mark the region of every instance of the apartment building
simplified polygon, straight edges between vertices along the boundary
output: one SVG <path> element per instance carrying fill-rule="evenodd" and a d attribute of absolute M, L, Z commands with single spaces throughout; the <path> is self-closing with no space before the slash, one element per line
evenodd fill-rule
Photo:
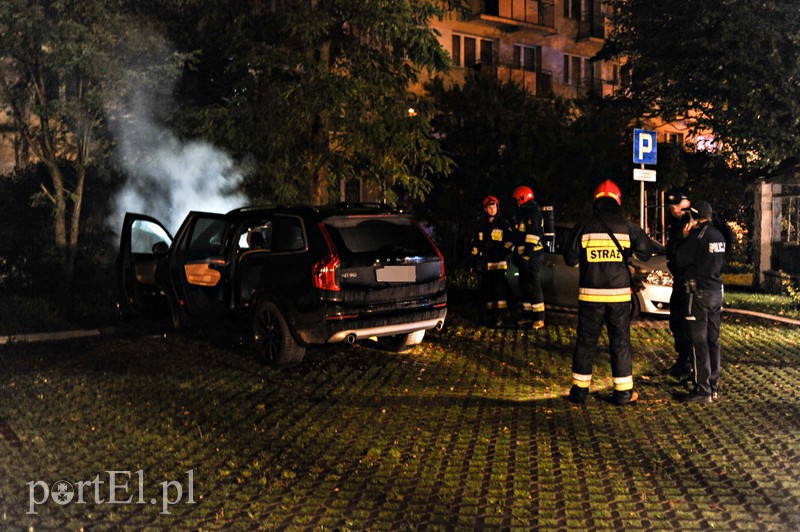
<path fill-rule="evenodd" d="M 449 78 L 450 82 L 462 82 L 470 68 L 496 76 L 501 82 L 513 82 L 535 95 L 545 97 L 579 98 L 591 94 L 608 95 L 621 86 L 619 62 L 589 62 L 603 45 L 606 30 L 605 21 L 605 8 L 600 0 L 471 0 L 469 13 L 465 16 L 453 12 L 444 21 L 436 21 L 430 25 L 439 32 L 441 45 L 451 54 L 454 66 Z"/>

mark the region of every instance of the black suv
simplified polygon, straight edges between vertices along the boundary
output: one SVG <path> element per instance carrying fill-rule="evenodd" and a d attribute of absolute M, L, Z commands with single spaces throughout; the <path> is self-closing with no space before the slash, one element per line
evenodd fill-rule
<path fill-rule="evenodd" d="M 258 354 L 277 366 L 300 363 L 308 345 L 376 338 L 384 348 L 398 352 L 422 342 L 426 330 L 442 328 L 447 312 L 444 258 L 428 235 L 409 216 L 382 206 L 340 204 L 321 207 L 300 206 L 253 207 L 237 209 L 226 214 L 190 212 L 173 239 L 161 223 L 151 217 L 129 213 L 125 215 L 117 264 L 120 295 L 120 309 L 124 316 L 147 314 L 168 309 L 175 327 L 201 323 L 226 324 L 244 328 L 251 335 Z"/>

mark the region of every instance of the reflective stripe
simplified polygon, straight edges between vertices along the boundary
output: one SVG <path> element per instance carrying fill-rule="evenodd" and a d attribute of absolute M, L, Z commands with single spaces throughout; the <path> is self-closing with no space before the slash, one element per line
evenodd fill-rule
<path fill-rule="evenodd" d="M 486 309 L 490 310 L 499 309 L 504 309 L 508 308 L 508 304 L 506 300 L 502 300 L 498 301 L 489 301 L 485 303 Z"/>
<path fill-rule="evenodd" d="M 497 308 L 500 309 L 504 309 L 508 308 L 508 304 L 507 301 L 503 300 L 497 302 Z"/>
<path fill-rule="evenodd" d="M 633 389 L 633 376 L 627 376 L 625 377 L 614 377 L 613 380 L 614 386 L 614 390 L 619 391 L 627 391 Z"/>
<path fill-rule="evenodd" d="M 507 270 L 508 266 L 507 262 L 505 261 L 500 261 L 502 262 L 491 263 L 487 263 L 487 269 L 490 270 Z"/>
<path fill-rule="evenodd" d="M 578 301 L 593 302 L 629 302 L 631 299 L 631 291 L 630 287 L 622 288 L 586 288 L 580 287 L 579 292 Z"/>
<path fill-rule="evenodd" d="M 478 249 L 474 247 L 472 250 L 472 255 L 477 255 L 479 251 L 478 250 Z"/>
<path fill-rule="evenodd" d="M 532 234 L 526 234 L 525 241 L 526 243 L 530 243 L 537 244 L 540 242 L 540 238 L 538 235 Z"/>
<path fill-rule="evenodd" d="M 582 235 L 581 239 L 582 247 L 610 247 L 617 248 L 613 241 L 607 233 L 587 233 Z M 626 248 L 630 248 L 630 235 L 614 233 L 614 235 L 619 242 L 621 247 Z"/>
<path fill-rule="evenodd" d="M 520 307 L 525 311 L 529 311 L 540 312 L 545 311 L 545 303 L 532 303 L 522 302 Z"/>
<path fill-rule="evenodd" d="M 478 232 L 478 240 L 481 241 L 483 240 L 483 232 L 481 231 L 482 232 Z"/>
<path fill-rule="evenodd" d="M 573 372 L 572 377 L 572 384 L 581 388 L 589 388 L 592 376 L 591 374 L 587 375 L 578 374 Z"/>

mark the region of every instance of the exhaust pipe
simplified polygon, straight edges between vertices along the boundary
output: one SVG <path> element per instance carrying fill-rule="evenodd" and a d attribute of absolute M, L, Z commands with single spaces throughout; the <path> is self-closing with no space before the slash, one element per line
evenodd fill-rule
<path fill-rule="evenodd" d="M 443 321 L 438 321 L 435 327 L 436 331 L 440 331 L 442 330 L 444 325 Z"/>
<path fill-rule="evenodd" d="M 352 345 L 355 343 L 356 339 L 356 335 L 353 333 L 352 333 L 348 335 L 345 340 L 348 345 Z"/>

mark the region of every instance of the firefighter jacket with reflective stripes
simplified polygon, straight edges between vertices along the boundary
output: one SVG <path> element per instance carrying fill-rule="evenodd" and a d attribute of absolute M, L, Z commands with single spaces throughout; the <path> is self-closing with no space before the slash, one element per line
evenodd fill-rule
<path fill-rule="evenodd" d="M 630 275 L 627 265 L 627 260 L 633 254 L 646 261 L 655 249 L 650 240 L 640 227 L 624 218 L 618 208 L 595 212 L 589 220 L 575 226 L 564 250 L 564 260 L 570 266 L 580 265 L 579 286 L 579 301 L 594 303 L 616 303 L 629 302 L 631 298 Z M 622 254 L 597 216 L 602 217 L 608 227 L 613 233 L 623 250 Z"/>
<path fill-rule="evenodd" d="M 485 272 L 493 270 L 506 270 L 513 248 L 511 228 L 506 219 L 498 213 L 491 222 L 485 214 L 481 219 L 477 232 L 473 239 L 472 256 L 474 266 Z"/>
<path fill-rule="evenodd" d="M 514 241 L 518 258 L 522 260 L 523 265 L 529 263 L 532 256 L 537 253 L 542 253 L 544 249 L 544 225 L 542 212 L 538 204 L 535 200 L 531 200 L 521 206 L 517 216 L 514 228 L 515 230 Z"/>
<path fill-rule="evenodd" d="M 712 223 L 704 222 L 692 229 L 683 245 L 676 252 L 676 263 L 682 279 L 687 280 L 691 279 L 695 280 L 698 288 L 706 290 L 718 290 L 722 289 L 721 271 L 726 250 L 726 239 Z M 675 287 L 675 289 L 682 289 L 682 287 Z"/>

